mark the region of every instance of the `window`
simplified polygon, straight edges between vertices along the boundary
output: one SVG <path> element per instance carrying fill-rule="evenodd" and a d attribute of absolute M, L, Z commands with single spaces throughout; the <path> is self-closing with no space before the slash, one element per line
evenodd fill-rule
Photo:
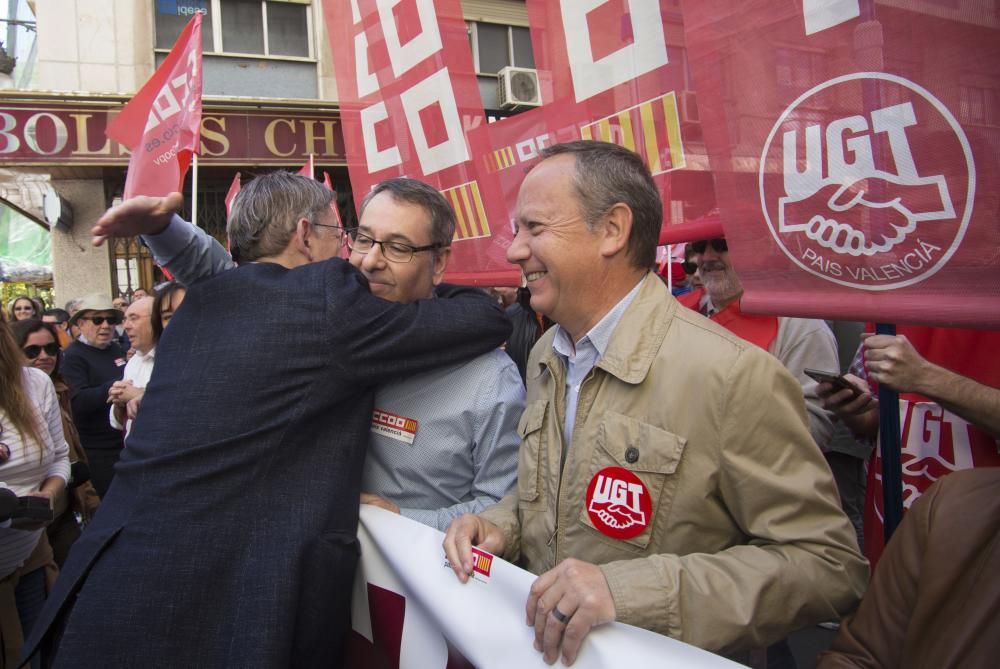
<path fill-rule="evenodd" d="M 989 125 L 993 126 L 1000 125 L 1000 96 L 995 88 L 964 84 L 959 86 L 960 98 L 960 118 L 963 123 L 975 125 Z"/>
<path fill-rule="evenodd" d="M 484 105 L 488 109 L 494 109 L 498 107 L 496 74 L 505 67 L 512 66 L 527 68 L 534 68 L 535 64 L 529 31 L 527 27 L 512 26 L 483 22 L 467 23 L 468 34 L 473 55 L 473 63 L 475 68 Z"/>
<path fill-rule="evenodd" d="M 203 14 L 202 27 L 204 82 L 204 94 L 211 95 L 314 99 L 318 96 L 317 68 L 312 31 L 313 11 L 316 4 L 313 0 L 155 0 L 156 51 L 155 60 L 158 67 L 194 13 Z"/>
<path fill-rule="evenodd" d="M 815 82 L 827 80 L 827 62 L 830 57 L 826 53 L 792 48 L 776 48 L 775 53 L 776 82 L 778 95 L 785 103 L 789 103 L 811 87 Z M 804 104 L 816 108 L 825 108 L 829 106 L 827 95 L 822 92 L 810 97 Z"/>
<path fill-rule="evenodd" d="M 208 54 L 249 55 L 285 58 L 312 58 L 312 43 L 310 7 L 308 0 L 155 0 L 156 48 L 166 50 L 171 48 L 184 27 L 195 13 L 203 14 L 202 33 L 203 51 Z"/>

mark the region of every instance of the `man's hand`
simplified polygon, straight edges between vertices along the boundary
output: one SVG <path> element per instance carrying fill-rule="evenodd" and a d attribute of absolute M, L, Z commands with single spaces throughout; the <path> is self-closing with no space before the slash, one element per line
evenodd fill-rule
<path fill-rule="evenodd" d="M 135 398 L 128 400 L 125 407 L 126 409 L 126 415 L 128 419 L 133 420 L 136 418 L 144 395 L 144 389 L 142 389 L 140 394 Z"/>
<path fill-rule="evenodd" d="M 904 335 L 898 336 L 862 334 L 862 339 L 865 352 L 865 365 L 870 377 L 880 384 L 883 384 L 899 392 L 918 392 L 926 394 L 925 381 L 931 370 L 931 366 L 915 349 Z"/>
<path fill-rule="evenodd" d="M 142 396 L 145 390 L 134 386 L 131 380 L 114 381 L 109 391 L 108 402 L 123 407 L 131 400 Z"/>
<path fill-rule="evenodd" d="M 474 514 L 465 514 L 452 521 L 447 530 L 443 544 L 447 559 L 460 582 L 465 583 L 473 571 L 472 546 L 496 555 L 502 554 L 506 544 L 506 540 L 502 532 L 496 525 Z"/>
<path fill-rule="evenodd" d="M 538 577 L 533 584 L 526 604 L 527 624 L 535 628 L 535 649 L 543 653 L 543 659 L 548 664 L 554 664 L 561 652 L 565 665 L 571 665 L 575 660 L 584 639 L 592 627 L 613 621 L 616 616 L 614 600 L 603 572 L 596 565 L 573 559 L 566 559 L 554 568 Z"/>
<path fill-rule="evenodd" d="M 183 196 L 175 191 L 165 197 L 152 197 L 142 196 L 131 198 L 105 212 L 92 229 L 92 242 L 94 246 L 101 246 L 109 238 L 123 238 L 160 233 L 167 227 L 174 213 L 180 210 L 183 204 Z"/>
<path fill-rule="evenodd" d="M 816 392 L 824 409 L 834 412 L 855 435 L 863 437 L 873 437 L 878 431 L 878 401 L 865 380 L 850 374 L 844 374 L 845 378 L 862 391 L 859 395 L 855 395 L 850 389 L 839 389 L 830 382 L 820 382 L 817 386 Z"/>
<path fill-rule="evenodd" d="M 394 503 L 382 497 L 376 495 L 365 493 L 361 493 L 360 504 L 367 504 L 379 507 L 396 514 L 400 514 L 400 508 Z"/>

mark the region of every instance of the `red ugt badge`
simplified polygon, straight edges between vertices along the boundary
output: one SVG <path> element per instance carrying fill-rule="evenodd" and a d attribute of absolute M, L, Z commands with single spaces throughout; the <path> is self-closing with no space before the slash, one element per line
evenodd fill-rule
<path fill-rule="evenodd" d="M 652 503 L 647 489 L 638 477 L 629 470 L 619 467 L 608 467 L 601 470 L 592 478 L 587 490 L 587 510 L 591 521 L 598 530 L 607 536 L 617 539 L 629 539 L 639 535 L 650 525 L 652 512 Z"/>

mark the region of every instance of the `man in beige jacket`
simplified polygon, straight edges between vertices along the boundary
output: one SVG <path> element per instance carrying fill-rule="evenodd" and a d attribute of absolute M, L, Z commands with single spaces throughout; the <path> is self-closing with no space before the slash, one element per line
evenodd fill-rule
<path fill-rule="evenodd" d="M 522 438 L 516 490 L 482 514 L 461 516 L 450 525 L 443 547 L 460 581 L 472 572 L 471 545 L 519 563 L 538 575 L 526 604 L 527 623 L 535 628 L 535 645 L 548 663 L 573 661 L 591 627 L 615 620 L 656 631 L 715 652 L 733 655 L 767 645 L 800 627 L 839 617 L 857 605 L 869 574 L 849 522 L 841 511 L 830 471 L 809 433 L 801 387 L 775 358 L 676 302 L 651 272 L 663 208 L 649 171 L 637 155 L 610 143 L 574 142 L 549 148 L 524 181 L 517 200 L 517 233 L 507 256 L 524 270 L 534 308 L 558 323 L 536 344 L 528 361 L 528 401 L 518 429 Z"/>

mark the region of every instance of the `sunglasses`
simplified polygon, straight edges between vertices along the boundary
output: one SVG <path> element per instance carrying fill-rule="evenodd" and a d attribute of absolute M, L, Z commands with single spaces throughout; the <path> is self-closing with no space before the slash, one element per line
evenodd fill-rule
<path fill-rule="evenodd" d="M 713 250 L 718 253 L 728 252 L 728 246 L 726 240 L 722 238 L 715 238 L 708 240 L 702 240 L 691 242 L 690 248 L 694 253 L 701 254 L 705 252 L 706 248 L 710 245 Z"/>
<path fill-rule="evenodd" d="M 43 350 L 48 356 L 53 357 L 57 356 L 60 350 L 58 343 L 50 343 L 43 346 L 35 345 L 30 345 L 23 348 L 23 351 L 26 357 L 30 360 L 36 359 Z"/>
<path fill-rule="evenodd" d="M 117 316 L 98 316 L 94 317 L 81 317 L 80 320 L 89 320 L 96 326 L 100 326 L 106 323 L 113 325 L 117 325 L 121 323 L 121 319 Z"/>

